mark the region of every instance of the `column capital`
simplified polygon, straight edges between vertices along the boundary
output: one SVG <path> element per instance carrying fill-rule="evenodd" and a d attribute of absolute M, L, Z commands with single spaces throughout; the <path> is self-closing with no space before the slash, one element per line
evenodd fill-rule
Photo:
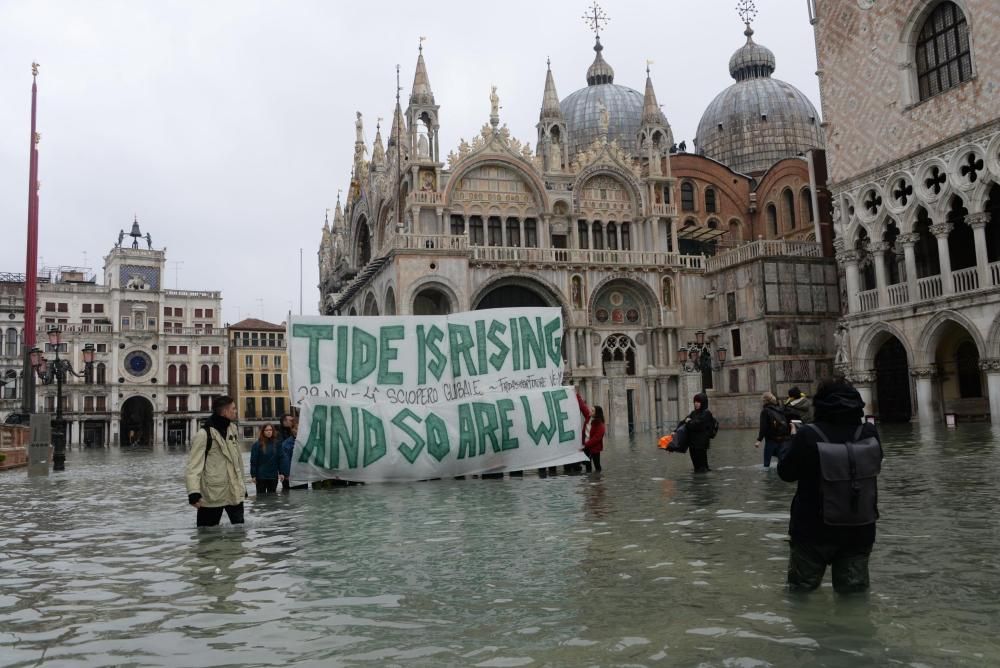
<path fill-rule="evenodd" d="M 982 371 L 993 374 L 1000 373 L 1000 358 L 984 358 L 979 361 L 979 369 Z"/>
<path fill-rule="evenodd" d="M 929 366 L 914 367 L 910 369 L 910 375 L 915 378 L 926 378 L 930 379 L 935 378 L 938 374 L 938 369 L 936 365 L 931 365 Z"/>
<path fill-rule="evenodd" d="M 837 264 L 857 264 L 860 258 L 859 252 L 852 249 L 837 252 L 836 257 Z"/>
<path fill-rule="evenodd" d="M 948 222 L 941 223 L 937 223 L 930 226 L 930 232 L 938 239 L 944 238 L 946 239 L 953 229 L 954 225 Z"/>
<path fill-rule="evenodd" d="M 890 243 L 883 241 L 879 241 L 871 244 L 870 247 L 870 252 L 873 254 L 883 254 L 891 249 L 892 247 Z"/>
<path fill-rule="evenodd" d="M 874 384 L 876 381 L 876 374 L 875 370 L 867 370 L 863 371 L 852 371 L 849 376 L 850 381 L 856 386 L 868 386 Z"/>
<path fill-rule="evenodd" d="M 843 238 L 838 238 L 833 241 L 833 247 L 836 253 L 838 254 L 847 250 L 848 250 L 847 244 Z"/>
<path fill-rule="evenodd" d="M 991 212 L 983 212 L 969 214 L 965 217 L 965 221 L 971 228 L 984 228 L 991 220 Z"/>
<path fill-rule="evenodd" d="M 904 247 L 908 246 L 913 247 L 919 240 L 919 234 L 915 233 L 910 233 L 908 234 L 901 234 L 896 237 L 896 243 L 901 245 Z"/>

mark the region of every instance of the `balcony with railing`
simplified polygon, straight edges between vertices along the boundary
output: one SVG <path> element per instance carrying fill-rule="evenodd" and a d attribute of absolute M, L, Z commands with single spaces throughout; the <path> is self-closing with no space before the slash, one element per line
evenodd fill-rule
<path fill-rule="evenodd" d="M 982 286 L 981 275 L 977 266 L 955 270 L 944 276 L 939 274 L 918 278 L 911 284 L 905 280 L 885 287 L 886 299 L 884 304 L 880 299 L 878 288 L 858 292 L 855 308 L 857 312 L 867 312 L 971 294 L 1000 288 L 1000 261 L 987 264 L 985 277 L 989 284 Z"/>
<path fill-rule="evenodd" d="M 860 292 L 859 295 L 859 305 L 861 313 L 875 310 L 879 308 L 879 294 L 877 289 L 873 289 Z"/>
<path fill-rule="evenodd" d="M 706 270 L 710 272 L 716 271 L 747 262 L 766 257 L 822 257 L 822 246 L 816 242 L 806 241 L 776 240 L 756 240 L 719 253 L 712 257 L 707 258 L 705 265 Z"/>

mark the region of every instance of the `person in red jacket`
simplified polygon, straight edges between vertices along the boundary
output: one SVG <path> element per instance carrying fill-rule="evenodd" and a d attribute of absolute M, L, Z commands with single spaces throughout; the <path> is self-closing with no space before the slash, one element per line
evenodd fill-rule
<path fill-rule="evenodd" d="M 603 471 L 600 460 L 603 449 L 603 440 L 605 433 L 605 424 L 603 410 L 602 406 L 595 406 L 591 418 L 591 425 L 589 435 L 584 444 L 584 451 L 587 455 L 597 472 Z"/>
<path fill-rule="evenodd" d="M 581 445 L 585 446 L 588 433 L 588 423 L 593 412 L 577 389 L 576 395 L 581 416 Z M 565 467 L 567 473 L 577 472 L 581 469 L 579 464 L 573 464 Z M 590 461 L 583 462 L 585 468 L 588 473 L 592 471 L 592 465 Z"/>

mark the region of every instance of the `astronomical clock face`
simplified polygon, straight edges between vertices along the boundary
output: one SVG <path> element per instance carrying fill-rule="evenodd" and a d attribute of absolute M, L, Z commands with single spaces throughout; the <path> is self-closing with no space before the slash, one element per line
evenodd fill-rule
<path fill-rule="evenodd" d="M 134 377 L 141 377 L 146 375 L 152 370 L 152 359 L 148 354 L 142 351 L 136 350 L 127 354 L 124 360 L 125 370 Z"/>

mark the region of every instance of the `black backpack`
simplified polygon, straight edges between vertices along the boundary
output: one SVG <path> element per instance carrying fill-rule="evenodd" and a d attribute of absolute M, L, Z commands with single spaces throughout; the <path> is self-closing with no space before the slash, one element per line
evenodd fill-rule
<path fill-rule="evenodd" d="M 859 426 L 850 440 L 843 443 L 832 443 L 816 425 L 806 425 L 813 429 L 819 437 L 817 444 L 820 462 L 824 524 L 838 526 L 859 526 L 873 524 L 879 517 L 877 506 L 877 477 L 881 471 L 882 449 L 876 436 L 860 437 L 865 425 Z"/>
<path fill-rule="evenodd" d="M 788 439 L 791 434 L 790 424 L 787 416 L 782 411 L 772 406 L 768 406 L 764 408 L 770 422 L 770 430 L 768 437 L 776 441 L 783 441 Z"/>
<path fill-rule="evenodd" d="M 718 419 L 712 416 L 711 422 L 708 429 L 708 435 L 710 439 L 714 439 L 718 434 L 720 426 Z"/>

